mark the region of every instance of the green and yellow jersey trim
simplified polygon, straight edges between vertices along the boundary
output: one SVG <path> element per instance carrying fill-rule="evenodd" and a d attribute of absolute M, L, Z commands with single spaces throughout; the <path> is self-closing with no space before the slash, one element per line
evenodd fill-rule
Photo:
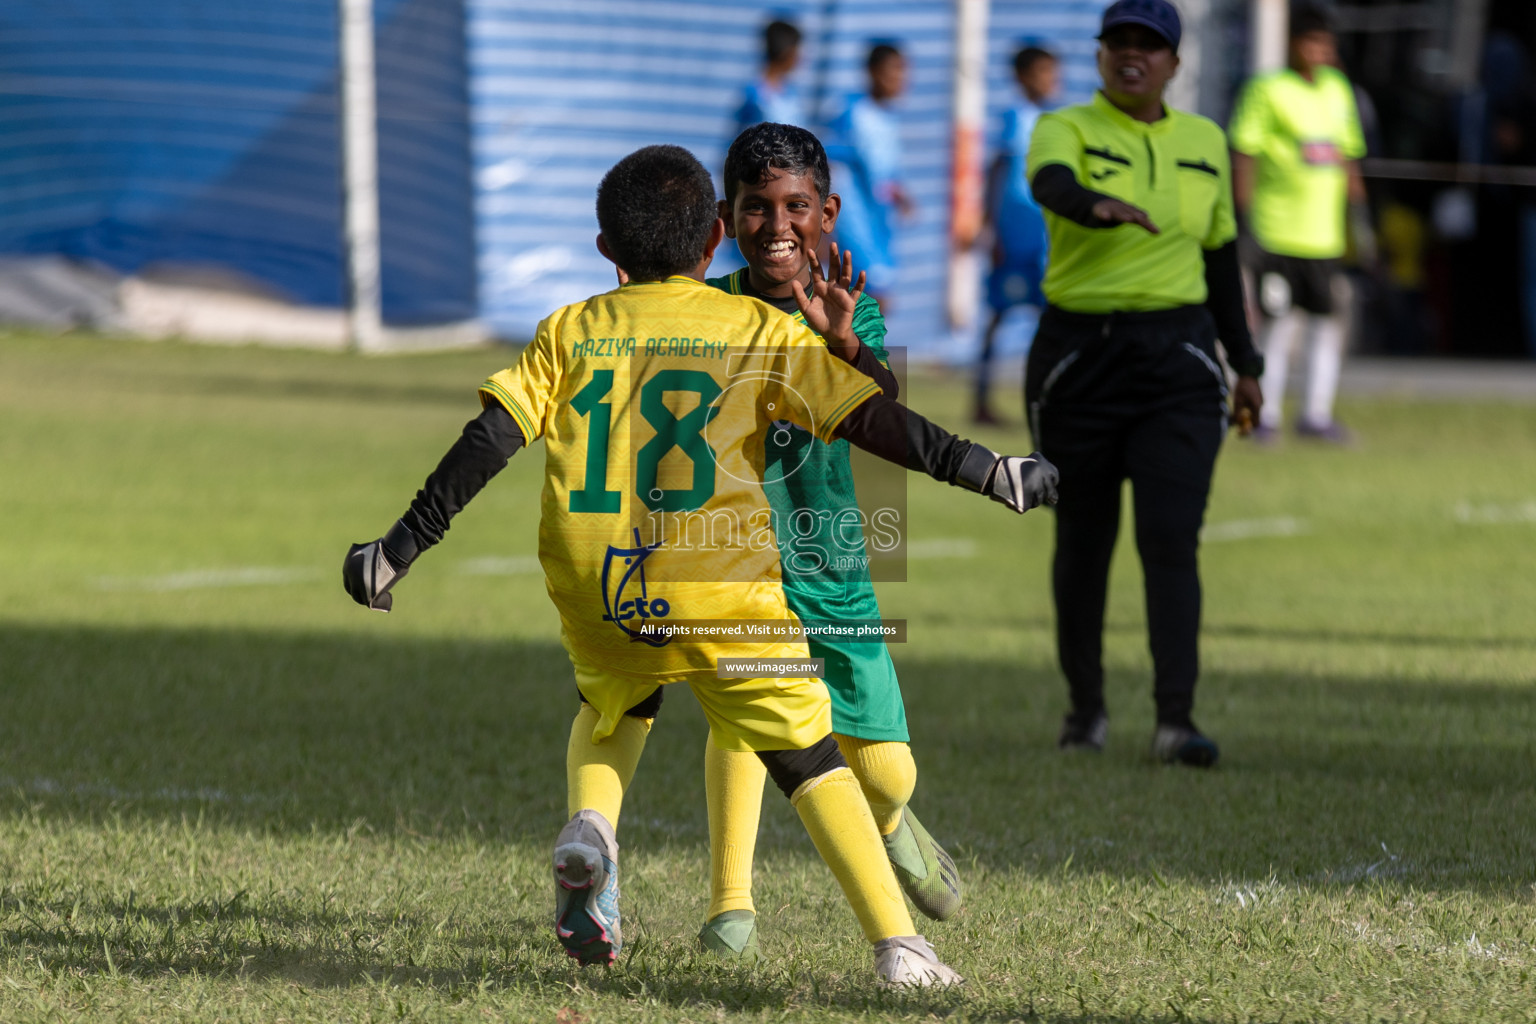
<path fill-rule="evenodd" d="M 487 396 L 493 398 L 506 408 L 518 425 L 524 436 L 526 443 L 530 443 L 541 434 L 535 427 L 532 419 L 512 395 L 496 381 L 489 379 L 481 385 L 479 390 L 483 408 L 487 403 Z"/>
<path fill-rule="evenodd" d="M 818 436 L 824 443 L 831 444 L 835 439 L 833 435 L 836 429 L 852 411 L 873 395 L 882 393 L 881 389 L 872 379 L 864 386 L 849 396 L 829 414 L 825 421 L 818 426 Z"/>

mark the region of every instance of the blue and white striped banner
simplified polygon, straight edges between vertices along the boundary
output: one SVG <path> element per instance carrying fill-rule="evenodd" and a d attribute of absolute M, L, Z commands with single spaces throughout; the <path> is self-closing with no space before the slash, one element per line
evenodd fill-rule
<path fill-rule="evenodd" d="M 543 314 L 613 285 L 612 269 L 595 250 L 594 191 L 605 169 L 641 145 L 666 142 L 686 146 L 718 175 L 743 87 L 760 72 L 760 28 L 773 16 L 788 16 L 806 33 L 799 76 L 803 94 L 823 100 L 823 117 L 865 84 L 864 62 L 872 39 L 897 41 L 910 59 L 910 92 L 901 100 L 905 170 L 918 213 L 898 230 L 899 280 L 891 323 L 892 343 L 935 352 L 948 336 L 943 299 L 948 239 L 951 122 L 952 5 L 934 0 L 798 0 L 764 3 L 679 0 L 638 4 L 625 0 L 575 0 L 556 6 L 536 0 L 467 0 L 482 316 L 504 337 L 528 337 Z M 1085 99 L 1096 81 L 1092 58 L 1101 4 L 1095 0 L 993 0 L 988 104 L 994 125 L 1015 92 L 1010 61 L 1021 40 L 1041 41 L 1063 55 L 1067 99 Z"/>
<path fill-rule="evenodd" d="M 549 310 L 612 286 L 612 269 L 593 249 L 595 185 L 611 163 L 643 144 L 683 144 L 718 172 L 743 87 L 759 73 L 761 26 L 774 15 L 796 19 L 806 35 L 799 83 L 827 117 L 847 94 L 864 88 L 864 59 L 872 39 L 897 40 L 910 58 L 910 92 L 900 101 L 906 173 L 918 213 L 898 230 L 900 272 L 890 340 L 919 352 L 940 350 L 949 334 L 943 318 L 951 152 L 952 5 L 944 0 L 779 0 L 773 3 L 686 0 L 376 0 L 384 314 L 393 322 L 431 322 L 478 315 L 500 336 L 525 339 Z M 337 78 L 338 45 L 335 0 L 285 0 L 218 5 L 201 0 L 9 0 L 0 7 L 0 253 L 57 253 L 100 261 L 128 274 L 156 264 L 223 266 L 298 302 L 335 306 L 343 301 Z M 1062 53 L 1069 101 L 1089 94 L 1099 0 L 992 0 L 989 105 L 994 122 L 1014 93 L 1008 62 L 1021 40 L 1041 42 Z"/>

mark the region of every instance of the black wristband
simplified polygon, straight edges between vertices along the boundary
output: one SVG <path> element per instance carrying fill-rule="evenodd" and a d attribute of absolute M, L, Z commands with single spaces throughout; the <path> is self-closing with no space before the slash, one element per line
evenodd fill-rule
<path fill-rule="evenodd" d="M 382 537 L 381 543 L 385 553 L 397 571 L 407 568 L 419 555 L 423 549 L 414 534 L 404 522 L 397 520 Z"/>
<path fill-rule="evenodd" d="M 978 493 L 985 490 L 998 459 L 997 454 L 979 443 L 972 442 L 962 461 L 953 481 L 955 485 Z"/>

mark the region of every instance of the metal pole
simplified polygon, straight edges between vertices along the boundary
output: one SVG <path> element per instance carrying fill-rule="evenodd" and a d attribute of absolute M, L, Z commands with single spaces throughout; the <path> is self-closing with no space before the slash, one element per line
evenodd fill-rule
<path fill-rule="evenodd" d="M 1288 0 L 1252 0 L 1251 11 L 1252 23 L 1250 61 L 1251 69 L 1254 74 L 1281 69 L 1285 66 L 1287 58 L 1287 36 L 1289 29 Z"/>
<path fill-rule="evenodd" d="M 1211 0 L 1181 0 L 1179 7 L 1183 23 L 1183 34 L 1179 49 L 1179 68 L 1166 93 L 1167 104 L 1177 109 L 1209 114 L 1202 103 L 1204 42 L 1211 24 Z"/>
<path fill-rule="evenodd" d="M 987 30 L 990 10 L 989 0 L 955 0 L 955 43 L 952 102 L 953 131 L 951 197 L 951 240 L 947 280 L 947 310 L 951 327 L 958 328 L 971 324 L 979 304 L 980 268 L 975 246 L 982 227 L 985 182 L 983 136 L 986 113 Z"/>
<path fill-rule="evenodd" d="M 347 275 L 348 343 L 354 351 L 370 352 L 382 349 L 380 234 L 378 194 L 376 105 L 372 0 L 339 0 L 341 43 L 341 115 L 344 221 L 344 259 Z"/>
<path fill-rule="evenodd" d="M 828 100 L 838 4 L 838 0 L 825 0 L 822 7 L 819 42 L 819 49 L 811 108 L 807 113 L 814 124 L 822 124 L 833 113 L 828 106 Z"/>

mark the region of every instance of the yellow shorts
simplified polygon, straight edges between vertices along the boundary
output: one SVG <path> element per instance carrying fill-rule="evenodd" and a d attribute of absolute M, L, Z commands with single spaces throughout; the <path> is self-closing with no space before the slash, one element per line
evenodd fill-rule
<path fill-rule="evenodd" d="M 717 679 L 706 676 L 688 681 L 710 725 L 712 741 L 722 749 L 736 751 L 804 749 L 831 733 L 831 700 L 823 681 L 813 678 L 781 679 Z M 660 684 L 642 679 L 619 676 L 573 661 L 577 685 L 584 699 L 599 713 L 599 721 L 593 732 L 593 742 L 601 742 L 612 734 L 624 712 L 652 694 Z"/>

